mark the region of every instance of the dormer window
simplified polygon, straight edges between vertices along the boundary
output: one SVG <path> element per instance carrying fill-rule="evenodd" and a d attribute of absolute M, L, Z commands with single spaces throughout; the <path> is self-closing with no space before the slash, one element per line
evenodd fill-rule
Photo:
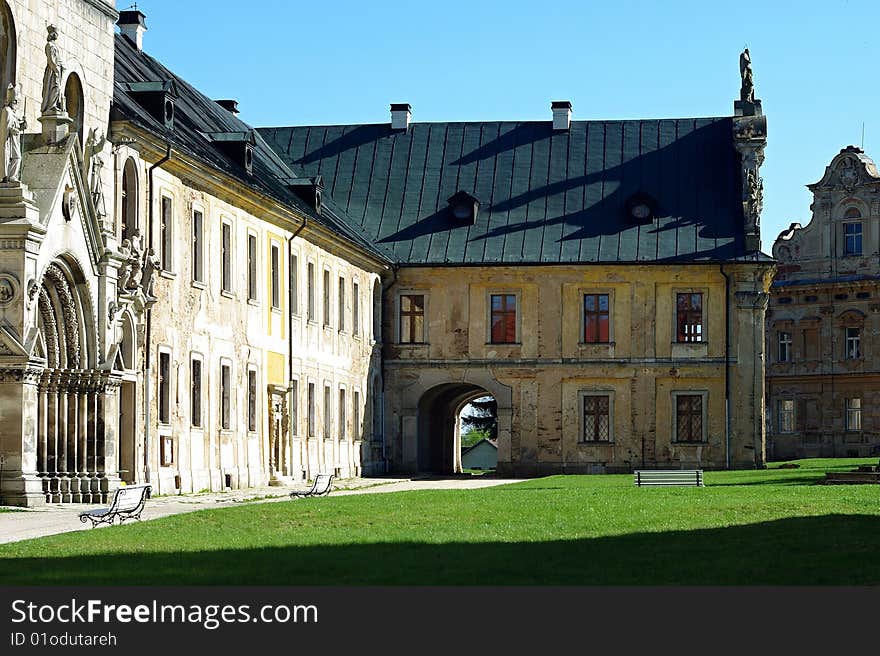
<path fill-rule="evenodd" d="M 239 132 L 217 132 L 205 133 L 205 137 L 211 141 L 216 148 L 245 169 L 248 174 L 252 174 L 255 140 L 253 130 Z"/>
<path fill-rule="evenodd" d="M 641 224 L 652 223 L 655 217 L 656 209 L 656 201 L 649 195 L 642 192 L 633 195 L 627 200 L 625 208 L 627 216 L 630 222 L 637 224 Z"/>
<path fill-rule="evenodd" d="M 452 217 L 457 224 L 474 225 L 479 211 L 480 204 L 479 200 L 470 194 L 464 191 L 459 191 L 448 199 L 449 206 Z"/>
<path fill-rule="evenodd" d="M 313 177 L 295 178 L 290 178 L 285 181 L 289 189 L 296 195 L 305 202 L 320 216 L 322 209 L 322 196 L 324 187 L 322 175 Z"/>
<path fill-rule="evenodd" d="M 156 120 L 161 123 L 169 130 L 173 129 L 174 111 L 174 102 L 177 95 L 175 80 L 163 80 L 161 81 L 134 82 L 124 83 L 130 95 Z"/>

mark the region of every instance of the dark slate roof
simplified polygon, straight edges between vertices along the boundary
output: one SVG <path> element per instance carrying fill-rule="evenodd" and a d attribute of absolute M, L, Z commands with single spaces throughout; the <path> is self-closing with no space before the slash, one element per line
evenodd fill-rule
<path fill-rule="evenodd" d="M 573 121 L 568 131 L 553 132 L 551 122 L 412 123 L 407 131 L 392 131 L 389 124 L 260 128 L 260 132 L 292 169 L 305 176 L 323 175 L 326 191 L 376 242 L 390 247 L 401 264 L 558 263 L 700 261 L 729 261 L 745 256 L 739 156 L 734 147 L 732 118 L 611 121 Z M 455 225 L 447 209 L 447 199 L 460 190 L 477 197 L 481 205 L 475 225 Z M 656 200 L 656 217 L 651 224 L 636 225 L 626 217 L 626 200 L 642 191 Z"/>
<path fill-rule="evenodd" d="M 184 152 L 211 167 L 237 179 L 254 190 L 274 199 L 332 230 L 338 235 L 385 262 L 390 261 L 390 251 L 368 238 L 356 222 L 344 216 L 344 210 L 328 199 L 319 217 L 310 207 L 289 190 L 282 180 L 297 176 L 255 130 L 253 174 L 248 174 L 244 167 L 217 148 L 205 134 L 210 133 L 248 132 L 252 128 L 169 70 L 154 58 L 136 48 L 127 38 L 117 34 L 115 44 L 115 77 L 113 107 L 114 118 L 128 120 L 163 139 L 171 140 L 173 148 Z M 176 91 L 173 130 L 169 131 L 142 106 L 131 92 L 132 86 L 136 89 L 148 82 L 165 82 L 173 79 Z"/>

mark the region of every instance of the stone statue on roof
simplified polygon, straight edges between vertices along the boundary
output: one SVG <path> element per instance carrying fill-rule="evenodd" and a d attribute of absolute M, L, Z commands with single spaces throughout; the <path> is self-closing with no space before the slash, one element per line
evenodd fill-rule
<path fill-rule="evenodd" d="M 45 49 L 47 60 L 47 65 L 44 74 L 42 92 L 43 96 L 41 110 L 42 115 L 64 114 L 64 99 L 61 84 L 64 68 L 56 42 L 58 35 L 57 28 L 53 25 L 49 25 L 47 29 L 48 33 Z"/>
<path fill-rule="evenodd" d="M 740 69 L 742 81 L 741 90 L 741 100 L 744 102 L 754 103 L 754 88 L 750 54 L 748 48 L 745 48 L 743 52 L 740 56 Z"/>
<path fill-rule="evenodd" d="M 27 127 L 26 119 L 18 114 L 19 93 L 16 87 L 10 83 L 6 95 L 6 102 L 0 113 L 0 168 L 0 182 L 18 182 L 21 168 L 21 134 Z"/>

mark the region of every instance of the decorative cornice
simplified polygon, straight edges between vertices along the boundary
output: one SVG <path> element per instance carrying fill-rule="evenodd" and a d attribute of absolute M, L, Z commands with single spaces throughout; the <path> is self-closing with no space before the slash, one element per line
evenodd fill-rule
<path fill-rule="evenodd" d="M 107 4 L 104 0 L 85 0 L 86 4 L 91 6 L 98 10 L 107 17 L 111 19 L 114 23 L 119 19 L 119 12 L 115 9 Z"/>

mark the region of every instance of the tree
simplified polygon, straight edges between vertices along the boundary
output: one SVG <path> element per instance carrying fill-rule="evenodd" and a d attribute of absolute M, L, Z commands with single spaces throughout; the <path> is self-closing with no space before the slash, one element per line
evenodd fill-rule
<path fill-rule="evenodd" d="M 466 434 L 474 431 L 478 431 L 485 434 L 488 439 L 496 440 L 497 434 L 497 403 L 493 397 L 489 396 L 485 396 L 476 399 L 469 404 L 462 413 L 462 433 Z"/>

